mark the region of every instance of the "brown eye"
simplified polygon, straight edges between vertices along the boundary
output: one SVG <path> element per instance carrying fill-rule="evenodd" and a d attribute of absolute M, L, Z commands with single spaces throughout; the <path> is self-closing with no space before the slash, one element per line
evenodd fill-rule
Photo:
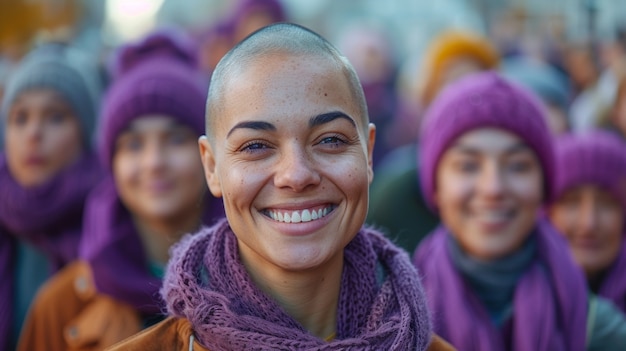
<path fill-rule="evenodd" d="M 12 124 L 18 126 L 23 126 L 27 123 L 28 119 L 28 114 L 24 111 L 22 110 L 18 110 L 11 114 L 11 115 L 9 119 L 10 124 Z"/>
<path fill-rule="evenodd" d="M 248 153 L 254 153 L 263 151 L 270 148 L 270 147 L 267 143 L 260 141 L 250 141 L 245 144 L 241 147 L 240 151 Z"/>

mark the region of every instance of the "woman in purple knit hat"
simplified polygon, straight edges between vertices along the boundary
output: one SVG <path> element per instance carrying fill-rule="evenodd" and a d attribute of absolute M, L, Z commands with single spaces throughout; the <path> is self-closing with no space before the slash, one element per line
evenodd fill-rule
<path fill-rule="evenodd" d="M 83 218 L 83 207 L 88 193 L 104 175 L 93 153 L 92 138 L 100 96 L 97 69 L 89 64 L 86 54 L 74 47 L 49 42 L 36 48 L 24 58 L 8 80 L 0 110 L 0 150 L 5 150 L 0 155 L 0 283 L 0 350 L 13 349 L 30 303 L 38 288 L 48 277 L 77 257 Z"/>
<path fill-rule="evenodd" d="M 543 109 L 535 96 L 494 72 L 473 74 L 454 83 L 434 101 L 425 118 L 420 141 L 421 184 L 427 203 L 441 215 L 442 224 L 423 240 L 414 253 L 414 261 L 422 275 L 434 323 L 434 331 L 462 350 L 475 351 L 505 350 L 528 351 L 547 351 L 608 350 L 619 349 L 625 345 L 623 317 L 614 309 L 602 307 L 603 314 L 593 314 L 588 308 L 589 302 L 606 306 L 606 302 L 588 294 L 584 277 L 575 264 L 561 235 L 538 215 L 543 205 L 550 201 L 554 192 L 554 154 L 551 135 L 545 122 Z M 617 324 L 610 324 L 613 316 L 617 316 Z"/>
<path fill-rule="evenodd" d="M 203 115 L 207 83 L 200 80 L 193 53 L 178 32 L 158 32 L 120 49 L 115 61 L 112 84 L 104 100 L 99 129 L 99 157 L 109 175 L 91 193 L 87 203 L 79 260 L 67 266 L 42 287 L 27 318 L 18 346 L 18 350 L 101 350 L 161 320 L 163 305 L 158 293 L 161 284 L 169 247 L 185 234 L 197 230 L 203 224 L 210 224 L 223 215 L 223 203 L 209 195 L 204 180 L 197 139 L 203 132 Z"/>
<path fill-rule="evenodd" d="M 549 217 L 553 224 L 567 239 L 574 258 L 583 270 L 589 286 L 592 291 L 610 300 L 623 311 L 626 311 L 626 240 L 624 240 L 625 226 L 624 215 L 626 211 L 626 143 L 613 133 L 598 131 L 580 135 L 566 135 L 556 140 L 556 170 L 555 199 L 549 207 Z"/>
<path fill-rule="evenodd" d="M 380 233 L 363 227 L 368 204 L 368 187 L 372 177 L 372 154 L 376 128 L 369 122 L 363 93 L 354 70 L 341 54 L 323 38 L 305 28 L 291 24 L 276 24 L 261 29 L 236 46 L 218 64 L 209 88 L 206 133 L 200 140 L 201 155 L 210 192 L 224 200 L 227 219 L 182 240 L 173 251 L 161 292 L 171 317 L 156 326 L 117 345 L 114 350 L 424 350 L 450 349 L 441 339 L 433 343 L 428 312 L 418 275 L 408 256 Z"/>

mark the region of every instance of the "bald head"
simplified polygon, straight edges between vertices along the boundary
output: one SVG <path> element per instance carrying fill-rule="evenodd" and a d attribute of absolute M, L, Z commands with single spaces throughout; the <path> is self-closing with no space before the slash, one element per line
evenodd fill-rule
<path fill-rule="evenodd" d="M 344 56 L 329 42 L 317 34 L 299 25 L 284 23 L 279 23 L 262 28 L 249 36 L 234 47 L 220 61 L 212 75 L 207 101 L 206 112 L 206 134 L 212 141 L 214 121 L 219 117 L 224 107 L 225 92 L 228 88 L 228 82 L 242 73 L 254 62 L 272 56 L 282 56 L 286 55 L 317 59 L 325 63 L 329 63 L 336 67 L 339 74 L 337 79 L 344 79 L 348 85 L 351 93 L 355 109 L 362 120 L 362 124 L 366 129 L 369 122 L 365 97 L 359 80 L 352 66 Z"/>

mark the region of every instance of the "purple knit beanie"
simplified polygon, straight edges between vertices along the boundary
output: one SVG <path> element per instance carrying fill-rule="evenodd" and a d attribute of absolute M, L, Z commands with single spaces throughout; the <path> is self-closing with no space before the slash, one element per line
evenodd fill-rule
<path fill-rule="evenodd" d="M 113 80 L 105 98 L 100 123 L 99 154 L 105 168 L 110 169 L 117 136 L 136 118 L 149 114 L 168 115 L 193 129 L 200 137 L 204 132 L 204 119 L 206 95 L 208 84 L 202 77 L 197 68 L 196 55 L 192 48 L 191 40 L 178 32 L 162 30 L 151 34 L 138 42 L 121 47 L 114 56 L 111 69 Z"/>
<path fill-rule="evenodd" d="M 555 142 L 556 160 L 555 201 L 567 191 L 575 187 L 586 184 L 596 185 L 608 191 L 616 197 L 626 211 L 626 143 L 614 134 L 606 131 L 595 131 L 583 134 L 568 134 L 558 137 Z"/>
<path fill-rule="evenodd" d="M 504 78 L 494 71 L 486 71 L 464 77 L 446 87 L 434 101 L 427 111 L 423 123 L 420 136 L 418 161 L 421 185 L 425 200 L 431 209 L 437 209 L 434 200 L 436 172 L 440 158 L 449 146 L 460 136 L 473 129 L 490 127 L 503 129 L 514 134 L 523 140 L 536 154 L 542 167 L 544 178 L 544 203 L 552 199 L 554 176 L 554 154 L 552 137 L 546 124 L 543 108 L 539 100 L 526 89 Z"/>

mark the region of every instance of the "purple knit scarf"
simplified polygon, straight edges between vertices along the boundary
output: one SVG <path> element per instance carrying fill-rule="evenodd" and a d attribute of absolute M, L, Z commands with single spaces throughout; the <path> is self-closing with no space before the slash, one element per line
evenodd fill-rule
<path fill-rule="evenodd" d="M 624 239 L 617 259 L 609 269 L 605 277 L 600 286 L 599 295 L 610 300 L 626 314 L 626 239 Z"/>
<path fill-rule="evenodd" d="M 143 249 L 143 245 L 134 225 L 131 215 L 121 201 L 118 195 L 113 178 L 109 175 L 98 186 L 89 197 L 86 207 L 85 216 L 84 236 L 80 246 L 80 257 L 88 261 L 92 270 L 94 282 L 98 291 L 121 301 L 128 303 L 142 313 L 149 315 L 159 314 L 163 310 L 162 301 L 158 292 L 161 287 L 161 280 L 153 275 L 150 271 L 147 257 Z M 208 224 L 223 216 L 223 205 L 216 199 L 207 197 L 204 204 L 203 223 Z"/>
<path fill-rule="evenodd" d="M 38 248 L 48 257 L 51 273 L 77 257 L 82 223 L 84 202 L 88 193 L 101 177 L 102 173 L 94 156 L 88 153 L 47 182 L 40 186 L 25 188 L 19 185 L 10 173 L 4 154 L 0 155 L 0 283 L 0 349 L 5 349 L 11 331 L 13 283 L 16 243 L 22 240 Z"/>
<path fill-rule="evenodd" d="M 208 349 L 265 350 L 425 350 L 430 342 L 431 328 L 425 299 L 419 278 L 407 255 L 374 230 L 362 229 L 346 248 L 339 300 L 336 338 L 330 342 L 326 342 L 310 334 L 272 299 L 258 289 L 251 280 L 239 257 L 237 240 L 227 222 L 223 221 L 192 236 L 188 236 L 178 243 L 168 266 L 162 291 L 170 314 L 187 319 L 191 322 L 197 339 Z M 377 268 L 382 268 L 385 275 L 382 284 L 377 278 Z"/>
<path fill-rule="evenodd" d="M 82 224 L 83 206 L 88 193 L 102 177 L 102 172 L 93 154 L 87 153 L 52 179 L 40 186 L 29 188 L 25 188 L 19 185 L 10 173 L 4 155 L 0 156 L 0 214 L 0 226 L 18 240 L 23 240 L 36 247 L 47 255 L 54 269 L 58 269 L 70 261 L 76 258 Z"/>
<path fill-rule="evenodd" d="M 491 322 L 487 312 L 469 286 L 454 267 L 446 246 L 446 236 L 450 235 L 444 227 L 440 227 L 423 240 L 414 255 L 414 262 L 423 275 L 423 281 L 433 316 L 434 331 L 460 349 L 470 351 L 500 351 L 504 350 L 527 351 L 581 351 L 585 350 L 587 307 L 587 290 L 583 275 L 576 267 L 570 255 L 566 244 L 561 236 L 544 221 L 540 221 L 536 229 L 537 251 L 535 261 L 518 282 L 513 299 L 512 330 L 511 345 L 506 345 L 503 335 Z"/>

